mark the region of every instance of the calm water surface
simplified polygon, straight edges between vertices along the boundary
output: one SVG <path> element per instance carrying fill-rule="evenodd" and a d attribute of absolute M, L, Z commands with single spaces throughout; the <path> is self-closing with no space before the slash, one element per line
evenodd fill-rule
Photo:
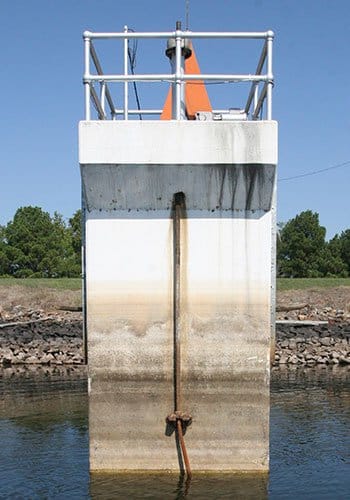
<path fill-rule="evenodd" d="M 350 499 L 350 369 L 346 367 L 274 370 L 271 387 L 271 468 L 269 477 L 213 475 L 194 477 L 190 484 L 175 475 L 123 476 L 88 476 L 88 431 L 86 374 L 83 368 L 55 370 L 39 367 L 34 369 L 14 368 L 0 368 L 0 498 L 27 499 L 43 498 L 56 499 L 84 498 L 121 499 L 283 499 L 307 498 L 314 499 Z"/>

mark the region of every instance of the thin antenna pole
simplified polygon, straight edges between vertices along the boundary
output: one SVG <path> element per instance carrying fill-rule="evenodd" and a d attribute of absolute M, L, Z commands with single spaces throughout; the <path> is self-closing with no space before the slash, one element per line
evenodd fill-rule
<path fill-rule="evenodd" d="M 185 19 L 185 28 L 187 32 L 189 29 L 189 14 L 190 4 L 190 0 L 186 0 L 186 4 Z"/>

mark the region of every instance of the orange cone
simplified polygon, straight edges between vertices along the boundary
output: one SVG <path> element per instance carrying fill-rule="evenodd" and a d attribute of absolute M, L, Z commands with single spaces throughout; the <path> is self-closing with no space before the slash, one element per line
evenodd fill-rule
<path fill-rule="evenodd" d="M 195 114 L 199 111 L 212 111 L 212 107 L 209 98 L 204 82 L 200 80 L 185 83 L 185 101 L 187 118 L 191 120 L 195 120 Z M 185 60 L 185 74 L 200 74 L 200 68 L 192 45 L 191 47 L 192 51 L 191 56 Z M 172 120 L 172 88 L 170 87 L 163 109 L 161 116 L 161 120 Z"/>

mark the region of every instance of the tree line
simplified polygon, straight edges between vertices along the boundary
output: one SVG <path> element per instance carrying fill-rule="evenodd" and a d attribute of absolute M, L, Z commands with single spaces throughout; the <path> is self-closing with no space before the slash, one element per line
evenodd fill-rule
<path fill-rule="evenodd" d="M 35 277 L 55 278 L 62 277 L 79 277 L 81 273 L 81 210 L 76 211 L 67 223 L 59 213 L 55 212 L 53 216 L 39 207 L 27 206 L 18 209 L 13 218 L 6 226 L 0 226 L 0 275 L 20 278 Z"/>
<path fill-rule="evenodd" d="M 307 277 L 311 278 L 318 277 L 346 277 L 350 276 L 350 229 L 347 229 L 340 234 L 336 234 L 331 240 L 326 241 L 326 229 L 319 222 L 319 214 L 310 210 L 306 210 L 284 224 L 279 224 L 279 228 L 277 242 L 277 275 L 281 277 L 289 277 L 300 278 Z"/>
<path fill-rule="evenodd" d="M 13 219 L 5 226 L 0 226 L 0 276 L 11 276 L 20 278 L 33 277 L 77 277 L 81 275 L 81 211 L 77 210 L 66 223 L 59 213 L 55 212 L 53 216 L 38 207 L 27 206 L 19 208 L 16 212 Z M 345 230 L 340 235 L 336 235 L 330 241 L 326 241 L 326 229 L 320 225 L 318 213 L 306 210 L 287 222 L 279 224 L 277 243 L 277 276 L 282 277 L 345 277 L 350 276 L 350 229 Z"/>

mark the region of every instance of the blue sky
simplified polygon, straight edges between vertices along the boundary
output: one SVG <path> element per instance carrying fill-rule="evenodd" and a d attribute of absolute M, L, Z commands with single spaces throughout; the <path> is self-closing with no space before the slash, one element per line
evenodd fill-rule
<path fill-rule="evenodd" d="M 80 180 L 78 164 L 77 124 L 83 117 L 83 52 L 82 33 L 86 28 L 95 31 L 121 31 L 126 24 L 138 31 L 171 31 L 177 19 L 185 20 L 185 0 L 164 1 L 156 0 L 139 1 L 103 0 L 2 0 L 0 6 L 2 42 L 1 59 L 1 175 L 0 224 L 6 223 L 20 206 L 37 205 L 52 213 L 56 210 L 68 218 L 80 205 Z M 275 78 L 273 116 L 279 123 L 279 177 L 284 178 L 329 167 L 350 160 L 350 94 L 349 35 L 350 5 L 348 0 L 215 0 L 190 0 L 190 28 L 194 31 L 262 31 L 273 29 L 276 35 L 274 46 L 274 72 Z M 278 203 L 278 220 L 285 221 L 307 208 L 319 212 L 321 224 L 327 227 L 327 237 L 350 227 L 349 208 L 350 165 L 313 176 L 279 182 Z M 225 48 L 214 55 L 203 56 L 203 52 L 197 51 L 201 67 L 213 72 L 215 64 L 224 71 L 230 71 L 231 55 L 234 60 L 233 72 L 242 72 L 250 56 L 250 48 L 246 56 L 243 46 L 239 55 Z M 167 63 L 163 57 L 151 60 L 139 42 L 137 70 L 157 71 Z M 163 94 L 148 96 L 140 86 L 139 92 L 144 107 L 163 107 Z M 255 70 L 255 57 L 251 69 Z"/>

